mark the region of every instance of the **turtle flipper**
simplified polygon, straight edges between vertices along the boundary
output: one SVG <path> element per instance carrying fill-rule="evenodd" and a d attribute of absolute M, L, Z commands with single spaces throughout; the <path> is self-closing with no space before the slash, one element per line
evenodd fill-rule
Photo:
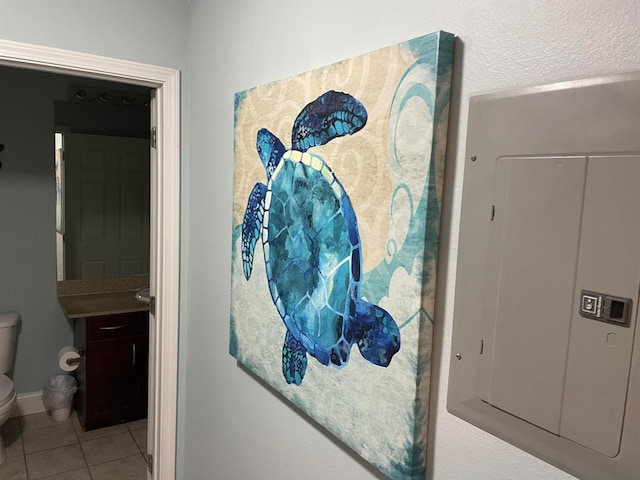
<path fill-rule="evenodd" d="M 283 374 L 288 384 L 300 385 L 305 374 L 307 365 L 306 348 L 287 330 L 282 353 L 282 368 Z"/>
<path fill-rule="evenodd" d="M 257 132 L 256 148 L 267 173 L 267 178 L 270 179 L 281 159 L 286 149 L 280 140 L 272 133 L 268 129 L 264 128 Z"/>
<path fill-rule="evenodd" d="M 292 132 L 292 149 L 304 152 L 312 147 L 325 144 L 335 138 L 356 133 L 367 123 L 367 113 L 365 107 L 356 99 L 349 94 L 333 91 L 328 91 L 306 106 L 303 109 L 295 120 Z"/>
<path fill-rule="evenodd" d="M 356 311 L 356 315 L 353 321 L 353 334 L 357 344 L 363 357 L 370 362 L 376 365 L 387 367 L 390 363 L 393 356 L 400 348 L 400 333 L 397 325 L 391 315 L 379 306 L 361 300 L 357 302 Z"/>
<path fill-rule="evenodd" d="M 245 278 L 249 280 L 252 270 L 255 246 L 261 235 L 262 224 L 264 215 L 264 203 L 267 187 L 261 183 L 256 183 L 249 197 L 242 226 L 242 248 L 241 246 L 244 274 Z"/>

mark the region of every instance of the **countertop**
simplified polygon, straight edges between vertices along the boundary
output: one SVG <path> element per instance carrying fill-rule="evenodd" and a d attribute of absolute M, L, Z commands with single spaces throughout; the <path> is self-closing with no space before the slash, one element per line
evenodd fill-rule
<path fill-rule="evenodd" d="M 148 311 L 149 305 L 135 299 L 134 295 L 138 290 L 149 286 L 149 277 L 145 276 L 125 277 L 117 279 L 91 280 L 74 280 L 58 282 L 57 294 L 59 303 L 68 318 L 76 318 L 133 312 Z"/>

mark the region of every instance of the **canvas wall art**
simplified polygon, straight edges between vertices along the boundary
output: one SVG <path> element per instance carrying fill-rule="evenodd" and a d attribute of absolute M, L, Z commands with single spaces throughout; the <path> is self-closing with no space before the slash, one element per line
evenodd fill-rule
<path fill-rule="evenodd" d="M 438 32 L 243 92 L 235 95 L 233 230 L 230 353 L 241 363 L 391 479 L 424 479 L 425 467 L 436 270 L 454 35 Z"/>

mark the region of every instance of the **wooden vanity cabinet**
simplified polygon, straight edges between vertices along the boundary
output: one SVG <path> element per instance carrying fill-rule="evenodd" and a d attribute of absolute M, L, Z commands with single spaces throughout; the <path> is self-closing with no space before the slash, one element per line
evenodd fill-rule
<path fill-rule="evenodd" d="M 81 424 L 86 431 L 144 418 L 147 414 L 148 344 L 148 312 L 133 312 L 75 319 L 74 327 L 74 347 L 83 349 L 85 354 L 83 361 L 76 371 L 78 391 L 75 397 L 75 407 Z"/>

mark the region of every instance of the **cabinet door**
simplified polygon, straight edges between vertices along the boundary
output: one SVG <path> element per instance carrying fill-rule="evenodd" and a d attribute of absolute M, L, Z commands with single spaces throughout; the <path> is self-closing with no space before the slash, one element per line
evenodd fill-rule
<path fill-rule="evenodd" d="M 86 405 L 87 413 L 86 428 L 91 429 L 128 421 L 136 416 L 139 402 L 139 357 L 137 337 L 123 337 L 103 340 L 88 342 L 86 363 L 87 367 L 87 393 Z"/>

